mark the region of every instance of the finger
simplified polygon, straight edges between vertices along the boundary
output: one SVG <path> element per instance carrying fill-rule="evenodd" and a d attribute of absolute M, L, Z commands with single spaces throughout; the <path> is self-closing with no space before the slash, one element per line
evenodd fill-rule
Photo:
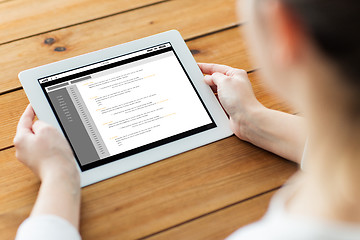
<path fill-rule="evenodd" d="M 50 125 L 42 121 L 38 120 L 36 121 L 35 121 L 32 127 L 33 132 L 36 134 L 43 129 L 49 127 Z"/>
<path fill-rule="evenodd" d="M 207 75 L 203 77 L 205 78 L 204 79 L 205 83 L 211 87 L 216 86 L 213 80 L 213 77 L 211 75 Z"/>
<path fill-rule="evenodd" d="M 211 75 L 217 72 L 231 77 L 236 76 L 242 77 L 247 75 L 247 73 L 245 70 L 241 69 L 233 68 L 225 65 L 213 64 L 202 63 L 198 63 L 198 65 L 204 74 L 208 74 Z"/>
<path fill-rule="evenodd" d="M 215 93 L 217 93 L 217 87 L 215 86 L 211 86 L 212 91 Z"/>
<path fill-rule="evenodd" d="M 219 87 L 219 83 L 220 84 L 225 81 L 225 80 L 229 78 L 229 77 L 221 73 L 217 72 L 216 72 L 211 75 L 212 79 L 212 81 L 213 81 L 215 85 Z"/>
<path fill-rule="evenodd" d="M 30 104 L 29 104 L 20 118 L 17 127 L 17 131 L 15 136 L 13 140 L 15 146 L 20 147 L 20 144 L 24 142 L 26 137 L 32 134 L 32 129 L 31 131 L 33 120 L 35 116 L 34 112 Z"/>
<path fill-rule="evenodd" d="M 17 126 L 17 132 L 20 133 L 31 133 L 31 130 L 35 114 L 30 104 L 29 104 L 20 118 L 19 122 Z"/>
<path fill-rule="evenodd" d="M 198 63 L 198 65 L 203 73 L 206 74 L 211 75 L 215 73 L 216 72 L 223 73 L 221 74 L 227 75 L 227 72 L 234 69 L 228 66 L 216 64 L 202 63 Z"/>
<path fill-rule="evenodd" d="M 206 84 L 210 86 L 213 92 L 216 93 L 217 91 L 217 87 L 213 81 L 213 79 L 211 75 L 206 75 L 205 77 L 204 75 L 204 80 Z"/>

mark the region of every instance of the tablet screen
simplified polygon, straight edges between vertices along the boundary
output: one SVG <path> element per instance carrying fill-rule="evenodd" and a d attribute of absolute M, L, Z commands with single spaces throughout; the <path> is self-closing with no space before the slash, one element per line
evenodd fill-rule
<path fill-rule="evenodd" d="M 59 122 L 61 127 L 73 150 L 82 172 L 101 165 L 205 131 L 217 127 L 170 43 L 162 44 L 71 70 L 42 78 L 38 80 Z"/>

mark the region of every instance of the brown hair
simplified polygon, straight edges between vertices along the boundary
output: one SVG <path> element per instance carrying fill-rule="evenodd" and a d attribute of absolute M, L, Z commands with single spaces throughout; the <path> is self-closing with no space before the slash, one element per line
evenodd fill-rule
<path fill-rule="evenodd" d="M 360 0 L 281 0 L 296 16 L 303 24 L 311 37 L 321 52 L 339 66 L 339 70 L 344 76 L 344 82 L 354 94 L 354 98 L 352 98 L 352 113 L 359 117 L 360 113 Z"/>

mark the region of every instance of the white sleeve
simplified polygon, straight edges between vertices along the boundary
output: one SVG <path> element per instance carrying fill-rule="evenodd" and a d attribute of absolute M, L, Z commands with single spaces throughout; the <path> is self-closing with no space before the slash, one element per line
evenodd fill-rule
<path fill-rule="evenodd" d="M 23 222 L 20 226 L 17 233 L 15 240 L 46 240 L 50 239 L 55 240 L 65 240 L 63 239 L 72 240 L 81 240 L 81 236 L 75 227 L 70 223 L 66 220 L 60 217 L 53 215 L 43 215 L 37 216 L 30 217 Z"/>

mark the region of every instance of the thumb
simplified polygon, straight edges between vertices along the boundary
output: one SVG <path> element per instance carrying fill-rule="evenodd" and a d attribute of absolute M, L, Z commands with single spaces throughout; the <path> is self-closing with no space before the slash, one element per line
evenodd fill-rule
<path fill-rule="evenodd" d="M 229 79 L 229 77 L 221 73 L 217 72 L 216 72 L 211 75 L 212 81 L 216 86 L 218 86 L 222 84 L 228 77 Z"/>

